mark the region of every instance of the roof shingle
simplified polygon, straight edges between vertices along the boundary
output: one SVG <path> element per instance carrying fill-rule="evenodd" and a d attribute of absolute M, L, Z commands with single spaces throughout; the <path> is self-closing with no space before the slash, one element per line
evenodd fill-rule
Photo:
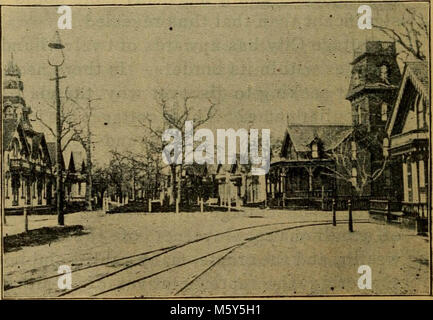
<path fill-rule="evenodd" d="M 331 150 L 335 148 L 352 132 L 353 128 L 352 126 L 344 125 L 289 125 L 287 129 L 288 133 L 296 151 L 299 152 L 306 152 L 310 151 L 310 145 L 315 138 L 317 138 L 322 142 L 324 150 L 325 151 Z"/>

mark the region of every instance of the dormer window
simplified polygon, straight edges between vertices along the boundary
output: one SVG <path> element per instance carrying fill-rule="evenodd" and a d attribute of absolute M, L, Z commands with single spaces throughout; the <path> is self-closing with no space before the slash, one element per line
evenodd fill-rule
<path fill-rule="evenodd" d="M 353 74 L 353 86 L 355 87 L 359 85 L 360 85 L 360 78 L 358 70 L 357 72 L 356 70 Z"/>
<path fill-rule="evenodd" d="M 388 75 L 388 67 L 386 65 L 382 65 L 380 68 L 380 77 L 383 82 L 387 84 L 389 84 Z"/>
<path fill-rule="evenodd" d="M 381 120 L 383 121 L 387 121 L 388 115 L 388 107 L 387 103 L 383 102 L 381 106 Z"/>
<path fill-rule="evenodd" d="M 12 106 L 7 106 L 5 109 L 5 119 L 13 119 L 14 117 L 14 111 Z"/>
<path fill-rule="evenodd" d="M 312 144 L 312 156 L 313 160 L 314 158 L 318 158 L 319 156 L 319 150 L 318 145 L 316 142 Z"/>

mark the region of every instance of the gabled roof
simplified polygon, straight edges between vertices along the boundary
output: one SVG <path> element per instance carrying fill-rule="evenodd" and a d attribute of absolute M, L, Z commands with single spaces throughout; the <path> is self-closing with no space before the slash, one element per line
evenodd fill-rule
<path fill-rule="evenodd" d="M 57 156 L 56 149 L 56 142 L 47 142 L 47 147 L 48 151 L 51 161 L 51 162 L 54 166 L 56 163 Z M 65 165 L 63 157 L 63 153 L 62 155 L 61 164 L 63 167 L 64 169 Z"/>
<path fill-rule="evenodd" d="M 18 123 L 16 119 L 4 119 L 3 124 L 3 149 L 7 149 L 8 148 L 17 129 Z"/>
<path fill-rule="evenodd" d="M 389 136 L 391 136 L 398 114 L 405 111 L 400 106 L 405 90 L 406 85 L 409 80 L 415 88 L 421 95 L 428 107 L 430 103 L 429 98 L 429 76 L 428 65 L 426 62 L 418 61 L 416 62 L 407 62 L 404 67 L 403 76 L 396 100 L 394 106 L 391 117 L 386 126 L 386 130 Z"/>
<path fill-rule="evenodd" d="M 16 132 L 18 132 L 19 135 L 22 143 L 23 143 L 24 148 L 26 148 L 27 153 L 30 153 L 31 148 L 30 147 L 27 141 L 26 137 L 26 133 L 22 125 L 22 122 L 15 119 L 4 119 L 3 124 L 3 150 L 5 150 L 10 147 L 9 146 Z"/>
<path fill-rule="evenodd" d="M 83 153 L 81 152 L 75 151 L 71 151 L 70 157 L 69 159 L 68 170 L 70 170 L 72 172 L 77 172 L 77 173 L 82 171 L 82 168 L 84 161 Z"/>
<path fill-rule="evenodd" d="M 52 162 L 54 163 L 56 160 L 56 143 L 54 142 L 47 142 L 47 146 L 50 157 Z"/>
<path fill-rule="evenodd" d="M 353 131 L 353 127 L 346 125 L 289 125 L 286 131 L 284 140 L 282 150 L 286 147 L 288 137 L 290 137 L 296 152 L 307 152 L 311 150 L 310 147 L 311 143 L 316 139 L 320 140 L 324 151 L 333 150 L 345 140 Z"/>
<path fill-rule="evenodd" d="M 429 89 L 429 81 L 428 64 L 425 62 L 418 61 L 416 62 L 407 62 L 406 67 L 408 75 L 411 79 L 415 87 L 428 99 L 429 95 L 428 93 Z"/>

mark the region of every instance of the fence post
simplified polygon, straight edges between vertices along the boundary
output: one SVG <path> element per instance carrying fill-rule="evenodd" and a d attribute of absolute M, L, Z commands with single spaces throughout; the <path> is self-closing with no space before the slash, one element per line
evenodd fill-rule
<path fill-rule="evenodd" d="M 27 232 L 28 232 L 28 214 L 27 205 L 25 205 L 23 209 L 24 221 L 24 231 Z"/>
<path fill-rule="evenodd" d="M 332 206 L 333 222 L 333 226 L 336 226 L 336 204 L 335 197 L 332 201 Z"/>
<path fill-rule="evenodd" d="M 152 212 L 152 207 L 151 198 L 149 198 L 148 201 L 148 211 L 149 213 Z"/>
<path fill-rule="evenodd" d="M 349 221 L 349 231 L 352 232 L 353 232 L 353 225 L 352 210 L 352 206 L 351 199 L 348 200 L 348 205 Z"/>
<path fill-rule="evenodd" d="M 25 186 L 30 188 L 29 190 L 30 196 L 28 193 L 26 189 L 25 191 L 25 196 L 23 209 L 24 227 L 24 232 L 28 232 L 28 208 L 27 201 L 30 201 L 30 206 L 32 203 L 32 186 L 30 181 L 29 179 L 27 183 L 31 185 L 29 186 L 27 185 Z M 30 199 L 28 199 L 28 197 L 29 195 L 30 197 Z"/>

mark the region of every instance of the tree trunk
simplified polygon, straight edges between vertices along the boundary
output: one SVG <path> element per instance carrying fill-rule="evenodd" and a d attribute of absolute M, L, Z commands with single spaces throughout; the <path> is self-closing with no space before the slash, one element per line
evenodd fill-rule
<path fill-rule="evenodd" d="M 176 213 L 179 213 L 180 211 L 181 193 L 181 186 L 182 170 L 182 166 L 180 166 L 179 169 L 178 175 L 177 188 L 176 205 Z"/>
<path fill-rule="evenodd" d="M 172 187 L 171 188 L 171 197 L 176 205 L 177 207 L 177 197 L 175 192 L 175 188 L 177 184 L 176 166 L 174 165 L 172 165 L 171 168 Z M 171 202 L 170 204 L 172 204 Z"/>
<path fill-rule="evenodd" d="M 87 139 L 86 150 L 86 173 L 87 177 L 86 182 L 87 183 L 86 190 L 86 196 L 87 208 L 88 212 L 93 210 L 92 205 L 92 171 L 91 150 L 91 142 L 90 133 Z"/>

